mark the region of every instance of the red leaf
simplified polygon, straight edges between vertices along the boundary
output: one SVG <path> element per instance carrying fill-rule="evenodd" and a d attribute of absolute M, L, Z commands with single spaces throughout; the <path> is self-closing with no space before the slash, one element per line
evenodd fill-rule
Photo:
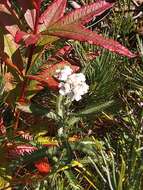
<path fill-rule="evenodd" d="M 46 174 L 50 172 L 51 170 L 51 164 L 50 166 L 49 162 L 47 158 L 44 158 L 34 163 L 35 167 L 37 168 L 40 173 Z"/>
<path fill-rule="evenodd" d="M 85 41 L 91 44 L 94 44 L 100 46 L 109 50 L 116 53 L 132 58 L 136 56 L 126 48 L 116 41 L 115 41 L 112 39 L 108 39 L 88 29 L 83 26 L 73 24 L 75 25 L 65 25 L 60 28 L 51 28 L 51 32 L 49 29 L 49 35 L 53 35 L 66 38 L 71 39 L 77 40 L 85 42 Z"/>
<path fill-rule="evenodd" d="M 19 26 L 18 28 L 19 22 L 15 14 L 12 10 L 12 9 L 8 3 L 7 5 L 7 1 L 3 0 L 1 0 L 0 3 L 0 26 L 4 28 L 2 29 L 5 29 L 14 37 L 16 33 L 19 28 Z"/>
<path fill-rule="evenodd" d="M 60 28 L 65 25 L 72 24 L 81 24 L 83 25 L 87 23 L 91 20 L 93 19 L 93 17 L 101 15 L 101 14 L 113 6 L 113 3 L 108 2 L 104 0 L 99 0 L 94 3 L 87 5 L 85 5 L 85 6 L 75 10 L 62 17 L 57 23 L 55 23 L 53 27 L 56 26 L 56 27 L 60 27 Z"/>
<path fill-rule="evenodd" d="M 15 36 L 15 42 L 18 43 L 22 40 L 25 42 L 26 46 L 30 46 L 29 45 L 37 43 L 38 39 L 39 41 L 40 35 L 41 34 L 34 34 L 36 35 L 32 34 L 29 34 L 25 32 L 21 31 L 17 31 L 16 35 Z"/>
<path fill-rule="evenodd" d="M 79 67 L 77 66 L 71 65 L 69 62 L 65 61 L 60 61 L 62 62 L 52 65 L 47 65 L 41 68 L 41 71 L 34 76 L 35 75 L 29 75 L 28 78 L 32 80 L 36 80 L 40 82 L 42 86 L 47 86 L 52 89 L 55 90 L 56 90 L 60 87 L 57 86 L 59 86 L 59 82 L 55 79 L 54 75 L 56 74 L 56 70 L 61 69 L 65 66 L 68 65 L 72 68 L 73 72 L 77 72 L 79 69 Z"/>
<path fill-rule="evenodd" d="M 29 35 L 25 32 L 21 31 L 17 31 L 15 35 L 15 42 L 18 43 L 23 39 L 25 39 L 23 38 L 28 36 Z"/>
<path fill-rule="evenodd" d="M 57 53 L 53 56 L 58 57 L 59 57 L 63 56 L 70 53 L 68 52 L 71 52 L 72 48 L 72 47 L 68 45 L 67 45 L 65 46 L 56 52 Z"/>
<path fill-rule="evenodd" d="M 22 156 L 26 154 L 30 154 L 35 151 L 38 150 L 37 147 L 35 147 L 31 145 L 25 145 L 27 144 L 23 145 L 14 145 L 10 144 L 9 146 L 9 144 L 7 145 L 8 151 L 8 156 L 12 157 L 10 156 L 14 157 L 18 156 Z"/>
<path fill-rule="evenodd" d="M 44 30 L 49 26 L 54 23 L 58 20 L 63 16 L 66 5 L 66 0 L 56 0 L 49 6 L 48 6 L 47 10 L 43 13 L 39 19 L 39 31 L 43 31 Z"/>
<path fill-rule="evenodd" d="M 35 9 L 39 10 L 40 8 L 40 6 L 43 0 L 32 0 L 33 6 L 34 4 Z"/>
<path fill-rule="evenodd" d="M 29 45 L 37 43 L 40 37 L 40 34 L 35 34 L 37 35 L 31 34 L 28 36 L 29 37 L 25 39 L 25 44 L 28 48 Z"/>

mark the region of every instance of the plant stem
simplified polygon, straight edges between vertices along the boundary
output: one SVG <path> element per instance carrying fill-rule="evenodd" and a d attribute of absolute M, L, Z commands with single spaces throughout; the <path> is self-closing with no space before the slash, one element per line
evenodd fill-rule
<path fill-rule="evenodd" d="M 26 69 L 25 74 L 26 75 L 27 74 L 32 62 L 33 52 L 34 54 L 35 45 L 31 45 L 29 52 L 28 60 Z"/>

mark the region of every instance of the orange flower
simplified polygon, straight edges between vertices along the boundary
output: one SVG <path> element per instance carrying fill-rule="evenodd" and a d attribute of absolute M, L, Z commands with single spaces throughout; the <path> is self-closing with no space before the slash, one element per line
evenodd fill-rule
<path fill-rule="evenodd" d="M 51 167 L 47 158 L 44 158 L 34 163 L 35 167 L 37 168 L 39 172 L 43 174 L 47 174 L 51 171 Z"/>

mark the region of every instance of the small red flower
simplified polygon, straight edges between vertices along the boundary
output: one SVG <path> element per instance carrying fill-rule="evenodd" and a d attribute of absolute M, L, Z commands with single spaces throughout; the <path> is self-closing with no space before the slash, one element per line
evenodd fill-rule
<path fill-rule="evenodd" d="M 34 163 L 35 166 L 39 172 L 43 174 L 47 174 L 51 171 L 51 167 L 47 158 L 44 158 Z"/>

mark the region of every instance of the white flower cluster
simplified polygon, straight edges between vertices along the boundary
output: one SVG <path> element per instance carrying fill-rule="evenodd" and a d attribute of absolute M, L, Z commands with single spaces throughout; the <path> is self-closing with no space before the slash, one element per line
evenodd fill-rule
<path fill-rule="evenodd" d="M 60 81 L 66 81 L 69 75 L 71 75 L 73 71 L 70 67 L 71 66 L 65 66 L 63 67 L 65 68 L 56 70 L 56 74 L 55 77 Z"/>
<path fill-rule="evenodd" d="M 71 100 L 71 101 L 75 100 L 78 101 L 83 97 L 81 96 L 87 93 L 89 89 L 89 87 L 86 83 L 86 79 L 84 74 L 82 73 L 74 73 L 72 74 L 73 71 L 72 70 L 69 66 L 65 66 L 65 68 L 60 71 L 56 72 L 58 73 L 58 79 L 61 81 L 59 85 L 60 90 L 59 91 L 60 94 L 65 96 L 65 95 L 69 97 Z"/>

